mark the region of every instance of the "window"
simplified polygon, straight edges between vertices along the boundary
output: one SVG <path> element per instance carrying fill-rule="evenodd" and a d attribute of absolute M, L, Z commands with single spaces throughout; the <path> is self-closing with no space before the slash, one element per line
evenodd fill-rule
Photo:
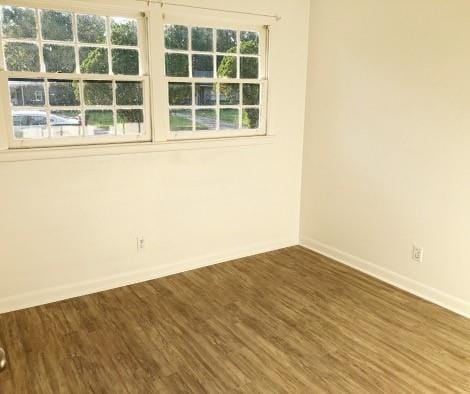
<path fill-rule="evenodd" d="M 266 82 L 265 77 L 265 28 L 240 29 L 223 26 L 188 25 L 175 23 L 164 24 L 165 70 L 168 92 L 168 119 L 170 138 L 179 139 L 248 135 L 259 135 L 265 133 Z"/>
<path fill-rule="evenodd" d="M 0 8 L 1 16 L 1 38 L 3 59 L 10 99 L 12 132 L 10 138 L 10 147 L 28 147 L 123 142 L 150 140 L 147 97 L 148 81 L 146 74 L 143 27 L 145 20 L 139 15 L 131 16 L 114 16 L 56 10 L 4 6 Z"/>
<path fill-rule="evenodd" d="M 118 5 L 95 3 L 91 0 L 76 3 L 50 0 L 15 0 L 13 5 L 0 5 L 0 122 L 8 127 L 0 128 L 0 150 L 6 149 L 144 142 L 159 143 L 168 141 L 267 135 L 267 28 L 264 23 L 249 25 L 238 25 L 238 15 L 216 14 L 206 9 L 190 8 L 144 2 L 124 1 Z"/>

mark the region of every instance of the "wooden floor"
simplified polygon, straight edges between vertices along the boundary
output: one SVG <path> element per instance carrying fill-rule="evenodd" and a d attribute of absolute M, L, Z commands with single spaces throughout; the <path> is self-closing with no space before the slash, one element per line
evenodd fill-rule
<path fill-rule="evenodd" d="M 340 393 L 382 392 L 391 393 L 470 393 L 470 321 L 300 247 L 293 247 L 136 285 L 8 314 L 0 315 L 0 340 L 9 354 L 9 367 L 0 376 L 0 393 L 164 393 L 189 392 L 204 393 L 252 392 L 279 393 L 285 392 Z"/>

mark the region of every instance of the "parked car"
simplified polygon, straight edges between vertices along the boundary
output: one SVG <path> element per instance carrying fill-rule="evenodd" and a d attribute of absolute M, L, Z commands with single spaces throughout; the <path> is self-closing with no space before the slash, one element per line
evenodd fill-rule
<path fill-rule="evenodd" d="M 15 137 L 18 139 L 33 138 L 44 138 L 47 134 L 47 115 L 45 111 L 36 110 L 38 111 L 13 111 L 13 121 Z M 52 127 L 65 126 L 80 125 L 81 123 L 80 117 L 65 117 L 54 114 L 50 114 L 49 118 L 50 124 Z"/>

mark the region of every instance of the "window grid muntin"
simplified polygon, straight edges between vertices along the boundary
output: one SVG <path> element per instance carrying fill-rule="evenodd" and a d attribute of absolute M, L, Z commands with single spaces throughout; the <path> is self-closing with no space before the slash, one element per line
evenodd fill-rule
<path fill-rule="evenodd" d="M 37 73 L 46 72 L 46 68 L 44 60 L 43 51 L 45 45 L 55 45 L 75 47 L 75 56 L 76 70 L 74 74 L 81 74 L 79 54 L 80 48 L 86 47 L 95 48 L 103 48 L 108 49 L 108 59 L 109 71 L 107 75 L 112 75 L 117 77 L 129 74 L 113 74 L 112 51 L 116 49 L 136 50 L 138 52 L 139 64 L 139 73 L 135 76 L 140 76 L 144 74 L 142 57 L 143 55 L 140 28 L 143 19 L 126 15 L 121 18 L 136 20 L 137 26 L 138 44 L 135 46 L 112 44 L 111 38 L 112 34 L 111 27 L 112 19 L 118 17 L 114 15 L 101 15 L 93 13 L 89 13 L 68 11 L 45 8 L 35 8 L 15 6 L 10 7 L 31 9 L 34 11 L 36 27 L 36 38 L 7 38 L 3 33 L 3 22 L 0 26 L 1 48 L 2 52 L 0 58 L 3 69 L 10 72 L 16 72 L 13 70 L 8 70 L 6 58 L 4 55 L 4 44 L 9 43 L 21 43 L 36 44 L 39 52 L 40 67 L 40 71 L 31 71 Z M 56 11 L 72 14 L 72 19 L 73 41 L 47 40 L 43 39 L 41 17 L 41 11 Z M 79 42 L 78 35 L 78 24 L 77 19 L 79 15 L 95 15 L 105 18 L 106 34 L 106 43 L 89 43 Z M 0 4 L 0 11 L 5 5 Z"/>
<path fill-rule="evenodd" d="M 188 56 L 188 77 L 181 77 L 167 76 L 166 63 L 165 66 L 165 77 L 167 81 L 168 96 L 169 95 L 169 85 L 174 82 L 185 83 L 191 83 L 192 91 L 192 105 L 171 105 L 168 97 L 168 102 L 166 103 L 168 110 L 167 117 L 171 118 L 170 114 L 172 110 L 191 110 L 192 118 L 192 133 L 205 133 L 227 131 L 227 129 L 220 129 L 220 109 L 238 109 L 238 128 L 233 130 L 234 132 L 246 131 L 249 133 L 256 133 L 260 131 L 262 127 L 262 114 L 264 103 L 262 98 L 264 86 L 262 72 L 262 57 L 265 56 L 262 49 L 261 40 L 261 32 L 253 29 L 225 27 L 205 26 L 201 24 L 196 25 L 183 23 L 172 22 L 164 24 L 163 29 L 164 50 L 165 54 L 182 54 Z M 165 39 L 165 34 L 166 26 L 183 26 L 187 28 L 187 33 L 188 49 L 167 49 Z M 208 28 L 212 29 L 212 38 L 213 44 L 212 51 L 201 51 L 193 50 L 192 39 L 192 28 Z M 216 84 L 216 104 L 211 106 L 200 106 L 196 105 L 196 83 Z M 193 55 L 208 55 L 212 56 L 213 77 L 195 77 L 193 73 Z M 236 78 L 220 78 L 218 74 L 217 65 L 217 58 L 220 56 L 231 56 L 236 57 L 237 73 Z M 220 84 L 231 83 L 239 85 L 239 105 L 220 105 Z M 236 32 L 236 52 L 221 52 L 217 51 L 217 32 L 220 31 L 230 30 Z M 202 109 L 214 109 L 216 112 L 216 130 L 199 130 L 197 127 L 196 111 Z M 258 34 L 258 54 L 241 54 L 241 31 L 246 32 L 252 32 Z M 241 78 L 241 57 L 254 58 L 258 59 L 258 78 Z M 259 86 L 259 105 L 243 105 L 243 84 L 255 84 Z M 258 109 L 258 127 L 253 129 L 244 129 L 243 124 L 243 109 L 254 108 Z M 171 119 L 169 126 L 169 131 L 175 135 L 180 134 L 188 133 L 188 131 L 171 130 Z"/>
<path fill-rule="evenodd" d="M 34 7 L 0 4 L 0 8 L 7 7 L 33 9 L 36 26 L 36 38 L 6 38 L 3 33 L 3 25 L 0 24 L 0 70 L 4 73 L 6 80 L 4 96 L 8 103 L 10 110 L 7 114 L 8 127 L 9 133 L 5 134 L 9 143 L 10 148 L 58 146 L 96 144 L 96 136 L 90 136 L 86 134 L 85 118 L 85 110 L 102 109 L 95 106 L 85 106 L 84 101 L 83 82 L 79 83 L 81 102 L 80 108 L 73 106 L 51 106 L 47 107 L 13 106 L 11 102 L 7 81 L 11 79 L 32 79 L 41 80 L 45 82 L 44 93 L 49 103 L 49 80 L 111 80 L 114 88 L 118 82 L 131 82 L 142 83 L 143 104 L 139 106 L 125 105 L 116 105 L 113 110 L 114 134 L 108 135 L 106 143 L 120 142 L 151 141 L 150 84 L 150 80 L 147 74 L 148 66 L 148 58 L 145 47 L 147 40 L 147 17 L 141 13 L 117 10 L 109 12 L 97 8 L 88 12 L 76 7 L 65 8 L 61 7 Z M 40 61 L 40 71 L 10 71 L 6 69 L 6 59 L 4 55 L 4 42 L 35 44 L 38 48 L 38 54 Z M 48 138 L 34 139 L 16 139 L 14 134 L 13 111 L 46 111 Z M 72 14 L 72 41 L 64 41 L 48 39 L 43 39 L 42 22 L 40 16 L 42 11 L 52 11 Z M 78 36 L 77 15 L 97 15 L 105 18 L 107 42 L 99 44 L 79 43 Z M 47 72 L 44 57 L 44 48 L 48 45 L 55 45 L 74 48 L 75 62 L 75 73 Z M 98 47 L 108 49 L 109 74 L 96 74 L 82 73 L 80 69 L 80 59 L 79 52 L 81 47 Z M 52 137 L 51 113 L 57 111 L 80 111 L 80 136 L 64 137 L 64 141 L 60 143 L 61 137 Z M 112 35 L 111 24 L 116 17 L 135 21 L 137 28 L 137 46 L 111 44 Z M 112 49 L 124 49 L 133 50 L 138 53 L 139 69 L 139 75 L 119 74 L 114 74 L 112 60 Z M 143 122 L 138 122 L 140 126 L 140 134 L 122 134 L 122 128 L 118 122 L 118 110 L 142 110 Z M 112 100 L 117 100 L 115 91 Z M 44 145 L 44 140 L 52 142 Z"/>
<path fill-rule="evenodd" d="M 165 83 L 165 77 L 162 72 L 165 64 L 157 58 L 162 59 L 161 53 L 165 51 L 164 44 L 163 26 L 165 23 L 172 24 L 187 25 L 194 22 L 194 16 L 186 18 L 181 13 L 162 12 L 154 5 L 134 8 L 103 5 L 98 4 L 94 5 L 90 4 L 84 13 L 105 16 L 115 15 L 137 20 L 139 43 L 144 49 L 140 54 L 139 58 L 142 64 L 140 68 L 142 74 L 146 75 L 151 69 L 153 77 L 151 82 L 149 79 L 144 87 L 144 102 L 144 114 L 146 126 L 153 129 L 153 137 L 144 141 L 163 142 L 168 140 L 200 138 L 193 132 L 191 137 L 186 136 L 182 138 L 168 134 L 167 88 L 162 89 L 157 87 Z M 262 72 L 260 104 L 260 122 L 262 130 L 256 135 L 265 135 L 267 131 L 267 76 L 268 26 L 271 21 L 261 18 L 250 24 L 245 24 L 238 20 L 234 19 L 223 24 L 222 30 L 228 29 L 237 31 L 254 31 L 260 34 L 259 47 L 260 65 Z M 83 4 L 69 4 L 59 3 L 48 6 L 45 2 L 36 7 L 66 12 L 74 14 L 83 13 L 85 9 Z M 204 21 L 204 25 L 215 29 L 220 28 L 220 21 L 215 20 L 209 13 L 200 16 Z M 0 75 L 2 81 L 6 81 L 8 77 L 34 77 L 38 75 L 12 75 L 6 72 Z M 6 138 L 0 139 L 0 148 L 8 147 L 9 133 L 4 133 Z M 0 41 L 0 72 L 4 63 L 3 56 L 4 51 L 2 39 Z M 237 134 L 225 135 L 220 131 L 216 138 L 247 135 L 241 130 Z M 6 119 L 8 124 L 10 114 L 6 106 L 8 101 L 4 99 Z M 52 44 L 67 45 L 65 41 L 46 40 Z M 150 113 L 150 99 L 158 106 L 156 112 L 154 107 Z M 96 79 L 108 79 L 109 75 L 96 74 Z M 17 5 L 22 8 L 30 7 L 25 1 Z M 214 45 L 214 55 L 225 53 L 216 51 L 216 39 Z M 150 42 L 152 46 L 147 54 L 146 42 Z M 128 76 L 123 75 L 118 78 L 128 81 Z M 75 60 L 79 63 L 79 54 L 75 52 Z M 66 75 L 65 78 L 76 78 L 76 75 Z M 257 56 L 252 54 L 242 54 L 246 57 Z M 17 143 L 14 147 L 10 142 L 10 146 L 14 148 L 21 147 Z M 117 143 L 129 142 L 116 139 Z M 86 75 L 86 79 L 91 79 L 93 75 Z M 73 34 L 76 35 L 76 27 L 73 27 Z M 252 83 L 256 80 L 251 79 L 246 83 Z M 147 136 L 150 136 L 150 129 L 147 129 Z M 30 147 L 40 146 L 32 143 Z M 50 77 L 57 79 L 59 75 Z M 2 82 L 2 86 L 6 86 L 6 82 Z M 241 66 L 237 64 L 237 71 Z M 9 89 L 2 89 L 6 93 Z M 72 24 L 76 23 L 73 17 Z M 150 56 L 153 62 L 149 62 Z M 204 139 L 210 136 L 204 135 Z M 78 64 L 75 69 L 79 70 Z M 106 143 L 115 142 L 110 140 Z M 90 145 L 95 143 L 89 141 Z M 186 22 L 181 23 L 185 18 Z M 74 38 L 75 43 L 78 38 Z M 149 23 L 144 22 L 148 19 Z"/>
<path fill-rule="evenodd" d="M 248 130 L 253 133 L 260 130 L 262 121 L 263 91 L 264 87 L 260 80 L 252 79 L 244 80 L 228 79 L 193 78 L 175 77 L 168 77 L 168 87 L 170 83 L 186 83 L 191 84 L 192 94 L 192 105 L 174 105 L 168 104 L 169 111 L 174 110 L 182 110 L 184 109 L 191 110 L 192 114 L 193 131 L 204 132 L 196 128 L 196 110 L 203 109 L 216 109 L 217 130 L 208 130 L 208 132 L 226 130 L 220 128 L 220 109 L 239 109 L 239 128 L 234 130 Z M 216 84 L 216 105 L 196 105 L 196 84 Z M 220 84 L 233 84 L 239 86 L 239 104 L 220 104 Z M 259 86 L 259 95 L 258 100 L 259 104 L 255 105 L 245 105 L 243 102 L 243 84 L 253 84 Z M 259 109 L 258 124 L 258 128 L 252 129 L 243 129 L 243 109 L 254 108 Z M 187 133 L 187 131 L 181 131 L 169 130 L 175 133 Z"/>
<path fill-rule="evenodd" d="M 42 111 L 46 112 L 47 138 L 42 138 L 42 140 L 55 140 L 58 138 L 52 136 L 52 126 L 50 122 L 51 115 L 53 111 L 80 111 L 80 122 L 79 126 L 80 132 L 78 136 L 62 138 L 100 138 L 106 136 L 121 136 L 117 133 L 118 127 L 117 111 L 122 110 L 142 110 L 144 117 L 144 125 L 146 121 L 145 104 L 145 93 L 146 85 L 145 80 L 135 81 L 142 84 L 142 105 L 116 105 L 117 87 L 117 83 L 122 81 L 116 81 L 111 79 L 105 80 L 96 80 L 88 78 L 77 78 L 73 79 L 63 78 L 43 78 L 39 77 L 33 78 L 26 78 L 18 77 L 8 79 L 24 79 L 29 81 L 34 80 L 44 83 L 44 105 L 38 106 L 14 106 L 10 101 L 11 112 L 13 117 L 15 111 Z M 59 106 L 50 104 L 49 88 L 51 81 L 54 82 L 58 80 L 69 81 L 73 82 L 78 80 L 79 84 L 80 105 L 68 106 L 63 105 Z M 88 81 L 107 81 L 112 82 L 113 96 L 113 103 L 110 105 L 91 105 L 85 104 L 84 84 Z M 113 110 L 113 123 L 114 133 L 103 135 L 90 135 L 87 133 L 86 116 L 86 112 L 92 110 Z M 13 125 L 13 137 L 16 141 L 29 140 L 31 139 L 16 139 Z M 136 134 L 127 134 L 131 136 Z"/>

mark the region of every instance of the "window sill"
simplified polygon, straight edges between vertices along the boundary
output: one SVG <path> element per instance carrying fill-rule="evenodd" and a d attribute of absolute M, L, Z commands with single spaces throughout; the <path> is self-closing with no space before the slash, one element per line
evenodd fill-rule
<path fill-rule="evenodd" d="M 84 157 L 99 156 L 109 156 L 150 153 L 159 152 L 189 150 L 216 149 L 219 148 L 270 144 L 274 142 L 275 137 L 271 135 L 266 136 L 257 136 L 225 138 L 206 140 L 176 141 L 161 142 L 157 143 L 150 142 L 117 144 L 59 147 L 37 148 L 11 149 L 0 151 L 0 162 L 10 162 L 44 160 Z"/>

